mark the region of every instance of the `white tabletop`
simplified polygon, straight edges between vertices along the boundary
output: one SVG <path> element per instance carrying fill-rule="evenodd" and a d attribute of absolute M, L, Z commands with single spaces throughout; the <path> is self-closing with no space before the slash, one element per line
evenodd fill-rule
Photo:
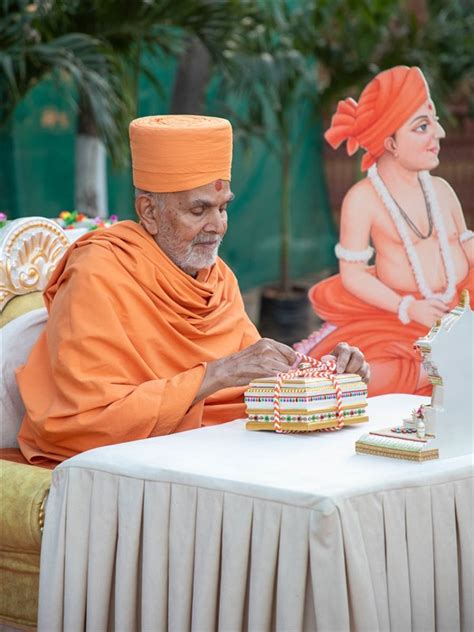
<path fill-rule="evenodd" d="M 237 493 L 304 506 L 313 506 L 324 500 L 351 496 L 399 487 L 408 487 L 449 480 L 453 474 L 457 477 L 471 476 L 472 470 L 472 455 L 456 458 L 421 463 L 355 453 L 355 442 L 361 435 L 369 430 L 397 425 L 420 403 L 426 403 L 427 398 L 403 394 L 376 397 L 369 400 L 369 422 L 344 428 L 340 431 L 302 434 L 278 434 L 271 432 L 247 431 L 243 420 L 181 433 L 92 450 L 68 460 L 60 468 L 82 468 L 148 480 L 187 484 Z"/>

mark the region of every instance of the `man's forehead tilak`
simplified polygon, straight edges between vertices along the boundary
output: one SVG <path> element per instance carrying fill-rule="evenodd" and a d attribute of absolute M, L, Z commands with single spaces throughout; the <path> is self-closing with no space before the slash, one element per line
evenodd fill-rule
<path fill-rule="evenodd" d="M 435 119 L 436 120 L 438 120 L 433 102 L 430 99 L 427 104 L 427 108 L 430 112 L 427 114 L 421 114 L 412 119 L 409 123 L 410 125 L 423 118 L 429 119 L 431 114 Z"/>

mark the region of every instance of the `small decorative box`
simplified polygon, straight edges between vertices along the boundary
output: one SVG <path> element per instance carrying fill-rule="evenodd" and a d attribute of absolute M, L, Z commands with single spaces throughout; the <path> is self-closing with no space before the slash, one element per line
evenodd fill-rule
<path fill-rule="evenodd" d="M 287 432 L 307 432 L 331 428 L 335 428 L 368 421 L 367 410 L 367 387 L 357 374 L 330 374 L 323 372 L 318 377 L 314 369 L 296 371 L 279 377 L 260 378 L 252 381 L 244 396 L 247 409 L 247 430 L 273 430 Z M 313 375 L 300 375 L 305 373 L 313 373 Z"/>
<path fill-rule="evenodd" d="M 371 432 L 363 435 L 357 440 L 355 445 L 357 454 L 368 454 L 406 460 L 421 461 L 436 459 L 439 457 L 438 449 L 432 448 L 430 444 L 433 437 L 429 435 L 425 435 L 411 428 L 402 425 L 401 427 L 389 428 Z"/>

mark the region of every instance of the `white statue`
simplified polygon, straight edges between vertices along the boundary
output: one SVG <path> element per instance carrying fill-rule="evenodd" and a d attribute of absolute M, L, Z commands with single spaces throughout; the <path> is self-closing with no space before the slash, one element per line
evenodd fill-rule
<path fill-rule="evenodd" d="M 430 404 L 423 406 L 423 416 L 427 434 L 436 436 L 430 443 L 430 447 L 438 449 L 440 458 L 460 456 L 474 451 L 473 439 L 474 419 L 473 392 L 474 382 L 474 316 L 469 304 L 469 293 L 465 289 L 461 295 L 459 304 L 444 317 L 433 327 L 427 336 L 416 341 L 415 345 L 423 353 L 423 364 L 433 386 L 433 392 Z"/>
<path fill-rule="evenodd" d="M 473 403 L 474 371 L 474 316 L 469 304 L 469 291 L 463 290 L 460 296 L 460 302 L 435 325 L 426 336 L 417 340 L 414 346 L 421 351 L 425 370 L 433 387 L 433 391 L 430 403 L 412 411 L 411 416 L 403 421 L 401 426 L 373 431 L 362 436 L 356 443 L 356 452 L 419 461 L 437 458 L 447 458 L 465 455 L 474 452 L 474 407 Z"/>

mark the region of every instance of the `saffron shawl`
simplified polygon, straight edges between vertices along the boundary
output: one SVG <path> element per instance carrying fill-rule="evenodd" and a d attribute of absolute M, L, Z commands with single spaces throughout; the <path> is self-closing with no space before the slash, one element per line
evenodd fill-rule
<path fill-rule="evenodd" d="M 258 340 L 259 334 L 246 315 L 235 275 L 220 258 L 210 269 L 201 270 L 196 280 L 175 266 L 143 228 L 132 221 L 124 221 L 113 227 L 86 235 L 72 245 L 56 269 L 45 291 L 49 319 L 26 364 L 18 371 L 17 380 L 27 412 L 18 437 L 21 450 L 29 462 L 38 462 L 45 458 L 59 461 L 91 448 L 180 431 L 234 419 L 244 415 L 243 388 L 225 389 L 192 406 L 205 372 L 206 363 L 238 351 Z"/>

